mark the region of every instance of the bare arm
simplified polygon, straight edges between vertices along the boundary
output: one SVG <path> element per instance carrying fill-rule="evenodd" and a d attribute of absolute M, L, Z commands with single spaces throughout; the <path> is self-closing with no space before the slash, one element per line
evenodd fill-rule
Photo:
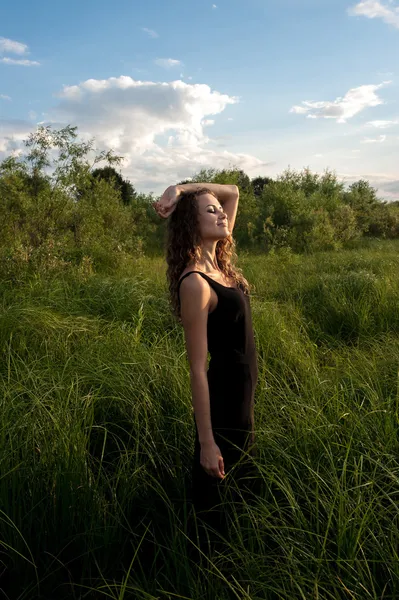
<path fill-rule="evenodd" d="M 193 273 L 182 281 L 180 286 L 181 314 L 185 335 L 187 351 L 190 364 L 190 373 L 194 411 L 200 445 L 200 464 L 209 475 L 221 479 L 225 477 L 223 456 L 219 447 L 215 441 L 212 428 L 211 417 L 209 388 L 207 376 L 207 324 L 209 307 L 211 296 L 209 284 L 201 278 L 199 274 Z"/>
<path fill-rule="evenodd" d="M 238 197 L 239 193 L 238 187 L 235 185 L 224 184 L 202 183 L 189 183 L 185 184 L 177 185 L 176 188 L 184 192 L 187 191 L 195 191 L 201 188 L 206 188 L 215 193 L 218 199 L 223 206 L 230 198 L 234 197 Z"/>
<path fill-rule="evenodd" d="M 201 446 L 215 442 L 212 427 L 210 409 L 209 386 L 206 371 L 190 374 L 193 406 L 194 407 L 195 419 L 198 431 L 199 441 Z"/>
<path fill-rule="evenodd" d="M 200 188 L 207 188 L 215 194 L 222 205 L 228 219 L 230 233 L 233 232 L 238 209 L 239 195 L 239 190 L 236 185 L 204 183 L 188 183 L 190 184 L 173 185 L 168 187 L 163 194 L 159 201 L 154 202 L 153 206 L 156 211 L 162 218 L 166 218 L 172 213 L 181 194 L 188 191 L 194 191 Z"/>
<path fill-rule="evenodd" d="M 180 286 L 181 310 L 182 323 L 184 328 L 187 353 L 190 366 L 190 376 L 192 391 L 192 399 L 200 444 L 214 442 L 211 420 L 209 390 L 206 368 L 207 358 L 207 324 L 210 296 L 209 287 L 199 274 L 193 274 L 183 280 Z"/>
<path fill-rule="evenodd" d="M 198 431 L 198 436 L 201 448 L 200 455 L 200 463 L 208 475 L 221 479 L 225 477 L 223 457 L 213 435 L 206 361 L 208 353 L 208 346 L 207 329 L 209 305 L 211 298 L 211 291 L 208 283 L 201 278 L 197 273 L 193 273 L 181 282 L 180 288 L 181 314 L 185 337 L 188 357 L 190 364 L 190 373 L 195 419 Z"/>

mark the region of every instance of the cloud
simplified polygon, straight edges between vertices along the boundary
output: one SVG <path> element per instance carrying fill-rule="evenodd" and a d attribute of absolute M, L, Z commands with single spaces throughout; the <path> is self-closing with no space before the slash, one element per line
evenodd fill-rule
<path fill-rule="evenodd" d="M 32 128 L 32 123 L 26 121 L 15 119 L 0 119 L 0 160 L 11 154 L 19 153 L 21 149 L 22 141 L 27 138 Z"/>
<path fill-rule="evenodd" d="M 216 9 L 217 7 L 217 5 L 216 4 L 212 4 L 212 9 Z"/>
<path fill-rule="evenodd" d="M 361 179 L 366 180 L 370 183 L 371 186 L 377 189 L 377 198 L 389 201 L 399 200 L 399 181 L 396 174 L 362 172 L 349 174 L 338 171 L 337 175 L 339 178 L 344 179 L 346 184 L 348 185 Z"/>
<path fill-rule="evenodd" d="M 146 28 L 142 28 L 142 32 L 143 31 L 149 35 L 149 37 L 153 38 L 157 38 L 159 37 L 158 33 L 151 29 Z"/>
<path fill-rule="evenodd" d="M 387 136 L 385 135 L 380 135 L 379 137 L 375 139 L 371 138 L 365 138 L 365 139 L 360 142 L 362 143 L 381 143 L 385 141 Z"/>
<path fill-rule="evenodd" d="M 29 54 L 27 45 L 13 40 L 2 37 L 0 37 L 0 55 L 6 53 L 10 53 L 14 54 L 21 55 Z M 0 62 L 6 64 L 12 65 L 29 66 L 38 66 L 41 64 L 38 62 L 25 59 L 15 59 L 7 57 L 2 57 L 4 58 L 0 58 Z"/>
<path fill-rule="evenodd" d="M 395 125 L 399 124 L 399 120 L 377 120 L 373 121 L 370 121 L 365 124 L 365 126 L 371 126 L 380 129 L 386 129 Z"/>
<path fill-rule="evenodd" d="M 289 112 L 299 114 L 306 114 L 308 118 L 331 118 L 336 119 L 337 123 L 344 123 L 351 118 L 366 108 L 373 107 L 384 103 L 377 95 L 376 91 L 385 85 L 391 83 L 390 81 L 385 81 L 378 85 L 365 85 L 355 88 L 350 89 L 343 98 L 339 97 L 333 101 L 302 101 L 303 106 L 293 106 Z"/>
<path fill-rule="evenodd" d="M 139 190 L 161 192 L 169 184 L 185 178 L 206 167 L 227 168 L 235 164 L 250 174 L 253 169 L 258 170 L 266 164 L 250 154 L 229 152 L 228 148 L 223 150 L 218 149 L 215 141 L 204 133 L 205 126 L 211 125 L 212 117 L 223 112 L 228 105 L 237 103 L 239 98 L 211 89 L 208 85 L 187 83 L 180 80 L 165 82 L 137 81 L 128 76 L 120 76 L 102 80 L 90 79 L 76 85 L 66 86 L 57 94 L 58 102 L 44 118 L 58 128 L 70 122 L 78 126 L 79 135 L 84 139 L 94 136 L 98 150 L 112 148 L 125 159 L 121 169 Z"/>
<path fill-rule="evenodd" d="M 22 43 L 2 37 L 0 37 L 0 53 L 2 54 L 6 52 L 8 53 L 12 53 L 20 55 L 27 53 L 28 49 L 27 45 Z"/>
<path fill-rule="evenodd" d="M 11 101 L 11 97 L 7 95 L 1 94 L 0 95 L 0 99 L 5 100 Z"/>
<path fill-rule="evenodd" d="M 385 196 L 389 199 L 396 200 L 394 199 L 399 200 L 399 180 L 394 180 L 384 184 L 381 188 L 382 191 L 385 192 Z"/>
<path fill-rule="evenodd" d="M 24 59 L 13 59 L 6 57 L 0 59 L 0 62 L 7 64 L 17 65 L 24 66 L 38 66 L 41 64 L 40 63 L 36 61 L 32 61 Z"/>
<path fill-rule="evenodd" d="M 180 60 L 168 58 L 169 59 L 161 58 L 156 58 L 154 62 L 159 66 L 166 68 L 170 68 L 178 66 L 182 66 L 183 64 Z"/>
<path fill-rule="evenodd" d="M 374 18 L 381 18 L 386 23 L 394 26 L 394 27 L 399 29 L 399 7 L 393 5 L 392 0 L 388 0 L 388 4 L 385 4 L 376 0 L 365 0 L 348 9 L 349 16 L 364 16 L 371 19 Z"/>
<path fill-rule="evenodd" d="M 209 126 L 214 124 L 215 122 L 215 120 L 211 119 L 204 119 L 204 121 L 203 119 L 201 123 L 202 125 L 203 126 Z"/>

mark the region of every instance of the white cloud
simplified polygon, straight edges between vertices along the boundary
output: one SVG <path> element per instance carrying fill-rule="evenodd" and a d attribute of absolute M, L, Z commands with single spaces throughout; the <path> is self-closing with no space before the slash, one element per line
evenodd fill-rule
<path fill-rule="evenodd" d="M 290 112 L 298 114 L 306 114 L 309 110 L 309 108 L 302 107 L 298 106 L 293 106 L 290 110 Z M 309 102 L 303 101 L 304 104 L 310 104 Z"/>
<path fill-rule="evenodd" d="M 374 139 L 372 138 L 366 138 L 363 140 L 361 140 L 361 143 L 381 143 L 385 141 L 387 136 L 385 135 L 380 135 L 379 137 Z"/>
<path fill-rule="evenodd" d="M 6 52 L 8 53 L 12 53 L 20 55 L 27 53 L 28 47 L 26 44 L 2 37 L 0 37 L 0 53 L 2 54 Z"/>
<path fill-rule="evenodd" d="M 142 32 L 143 31 L 149 35 L 149 37 L 153 38 L 157 38 L 159 37 L 158 33 L 151 29 L 146 28 L 142 28 Z"/>
<path fill-rule="evenodd" d="M 7 95 L 1 94 L 0 95 L 0 99 L 5 100 L 11 101 L 11 97 Z"/>
<path fill-rule="evenodd" d="M 32 123 L 25 121 L 14 119 L 4 120 L 0 118 L 0 160 L 10 154 L 14 154 L 20 150 L 22 141 L 28 137 L 29 133 L 32 129 Z"/>
<path fill-rule="evenodd" d="M 211 119 L 205 119 L 201 122 L 202 126 L 209 126 L 214 124 L 215 122 L 215 120 Z"/>
<path fill-rule="evenodd" d="M 380 129 L 386 129 L 395 125 L 399 124 L 399 120 L 377 120 L 373 121 L 370 121 L 365 124 L 365 126 L 371 126 Z"/>
<path fill-rule="evenodd" d="M 216 9 L 217 7 L 217 5 L 216 4 L 212 4 L 212 9 Z"/>
<path fill-rule="evenodd" d="M 391 200 L 399 200 L 399 180 L 394 180 L 386 183 L 381 186 L 380 189 L 384 195 L 384 196 L 388 201 Z"/>
<path fill-rule="evenodd" d="M 72 123 L 77 125 L 80 136 L 95 137 L 98 149 L 113 149 L 125 158 L 122 168 L 125 176 L 129 177 L 139 190 L 162 192 L 168 184 L 192 175 L 203 167 L 227 168 L 232 165 L 237 165 L 250 174 L 251 170 L 260 168 L 266 164 L 252 155 L 219 150 L 213 142 L 204 132 L 204 127 L 211 124 L 213 115 L 221 114 L 228 105 L 237 103 L 239 98 L 221 93 L 204 84 L 190 84 L 179 80 L 167 82 L 138 81 L 126 76 L 101 80 L 90 79 L 74 86 L 65 86 L 58 95 L 59 103 L 45 118 L 58 124 Z"/>
<path fill-rule="evenodd" d="M 337 174 L 340 179 L 344 179 L 346 184 L 349 185 L 361 179 L 366 180 L 370 183 L 371 186 L 377 189 L 377 197 L 381 199 L 385 199 L 389 202 L 390 201 L 399 200 L 399 181 L 397 178 L 397 173 L 381 173 L 365 172 L 352 173 L 338 172 Z"/>
<path fill-rule="evenodd" d="M 21 55 L 29 54 L 27 45 L 4 37 L 0 37 L 0 55 L 6 53 L 10 53 L 14 54 Z M 25 66 L 38 66 L 41 64 L 36 61 L 32 61 L 25 59 L 15 59 L 7 57 L 2 57 L 4 58 L 0 58 L 0 62 L 5 64 Z"/>
<path fill-rule="evenodd" d="M 183 64 L 180 60 L 168 58 L 168 59 L 161 58 L 157 58 L 154 62 L 159 66 L 166 68 L 171 68 L 177 66 L 182 66 Z"/>
<path fill-rule="evenodd" d="M 231 118 L 227 118 L 227 121 L 233 121 L 234 119 L 230 117 Z"/>
<path fill-rule="evenodd" d="M 377 95 L 376 91 L 385 85 L 391 83 L 390 81 L 385 81 L 378 85 L 365 85 L 355 88 L 350 89 L 343 98 L 339 97 L 333 101 L 302 101 L 303 106 L 293 106 L 289 112 L 300 114 L 306 114 L 308 118 L 331 118 L 336 119 L 337 123 L 344 123 L 351 118 L 366 108 L 373 107 L 384 103 Z"/>
<path fill-rule="evenodd" d="M 374 18 L 381 18 L 384 22 L 393 26 L 399 29 L 399 6 L 394 6 L 392 0 L 388 0 L 388 4 L 386 4 L 377 0 L 365 0 L 348 9 L 349 16 L 364 16 L 371 19 Z"/>
<path fill-rule="evenodd" d="M 24 59 L 13 59 L 6 57 L 0 59 L 0 62 L 7 64 L 10 64 L 24 66 L 38 66 L 41 64 L 40 63 L 36 61 L 32 61 Z"/>

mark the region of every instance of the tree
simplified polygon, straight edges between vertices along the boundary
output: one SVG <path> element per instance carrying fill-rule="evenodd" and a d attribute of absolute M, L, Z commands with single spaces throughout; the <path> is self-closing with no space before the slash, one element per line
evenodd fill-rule
<path fill-rule="evenodd" d="M 355 212 L 358 226 L 361 231 L 367 234 L 373 218 L 373 214 L 378 210 L 380 203 L 376 195 L 376 190 L 365 180 L 360 180 L 350 185 L 348 191 L 344 192 L 343 197 L 344 202 L 350 205 Z"/>
<path fill-rule="evenodd" d="M 110 184 L 116 189 L 120 192 L 122 201 L 126 205 L 130 205 L 136 196 L 136 192 L 133 186 L 129 180 L 125 180 L 114 168 L 110 166 L 105 166 L 107 167 L 98 168 L 92 171 L 92 176 L 98 179 L 102 179 L 106 181 Z"/>
<path fill-rule="evenodd" d="M 60 130 L 53 130 L 49 127 L 41 127 L 25 142 L 28 152 L 17 158 L 11 157 L 0 163 L 0 220 L 2 224 L 2 234 L 0 238 L 0 272 L 13 273 L 21 267 L 36 270 L 40 268 L 69 268 L 68 265 L 87 260 L 96 267 L 100 266 L 113 269 L 129 255 L 139 255 L 142 250 L 142 239 L 135 220 L 136 210 L 121 203 L 121 191 L 104 178 L 92 176 L 93 166 L 102 161 L 108 163 L 108 167 L 120 163 L 120 157 L 115 156 L 112 151 L 95 154 L 92 140 L 84 141 L 77 139 L 76 127 L 66 127 Z"/>
<path fill-rule="evenodd" d="M 262 194 L 264 186 L 269 184 L 273 181 L 272 178 L 259 176 L 251 180 L 252 187 L 255 195 L 256 196 L 261 198 Z"/>

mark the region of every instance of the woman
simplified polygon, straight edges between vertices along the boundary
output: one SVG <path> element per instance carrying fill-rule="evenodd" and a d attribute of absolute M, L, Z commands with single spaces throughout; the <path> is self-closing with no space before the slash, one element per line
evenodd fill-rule
<path fill-rule="evenodd" d="M 235 480 L 250 475 L 248 455 L 254 456 L 254 396 L 258 373 L 256 351 L 252 325 L 248 282 L 231 262 L 235 246 L 232 236 L 239 200 L 239 189 L 234 185 L 192 183 L 168 187 L 159 201 L 154 203 L 154 208 L 162 218 L 168 218 L 167 261 L 167 275 L 173 311 L 183 326 L 189 364 L 196 433 L 192 477 L 192 499 L 196 512 L 210 526 L 221 533 L 226 533 L 227 521 L 223 510 L 215 509 L 222 502 L 220 494 L 228 482 L 230 473 L 234 474 Z M 207 366 L 208 349 L 211 357 L 208 371 Z"/>

